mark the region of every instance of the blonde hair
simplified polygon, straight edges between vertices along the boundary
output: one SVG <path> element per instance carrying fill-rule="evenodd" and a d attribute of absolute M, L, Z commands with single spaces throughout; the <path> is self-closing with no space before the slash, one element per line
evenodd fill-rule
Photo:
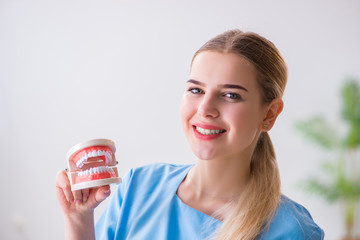
<path fill-rule="evenodd" d="M 267 132 L 261 132 L 252 156 L 250 170 L 250 181 L 240 200 L 236 204 L 233 209 L 231 214 L 225 219 L 217 235 L 217 240 L 252 240 L 257 238 L 261 232 L 266 230 L 276 210 L 280 200 L 281 194 L 280 186 L 281 182 L 274 149 L 270 138 Z M 258 34 L 250 32 L 243 32 L 239 30 L 231 30 L 219 35 L 205 43 L 194 55 L 193 60 L 200 52 L 207 51 L 215 51 L 225 53 L 235 53 L 251 62 L 257 68 L 257 81 L 260 88 L 263 103 L 266 104 L 277 98 L 281 98 L 287 82 L 287 68 L 285 63 L 278 50 L 273 43 Z"/>

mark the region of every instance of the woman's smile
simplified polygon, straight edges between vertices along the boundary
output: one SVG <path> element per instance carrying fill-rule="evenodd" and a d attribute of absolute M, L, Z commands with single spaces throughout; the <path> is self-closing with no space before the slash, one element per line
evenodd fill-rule
<path fill-rule="evenodd" d="M 193 125 L 194 133 L 197 138 L 201 140 L 211 140 L 216 139 L 226 133 L 226 130 L 216 126 L 198 123 Z"/>

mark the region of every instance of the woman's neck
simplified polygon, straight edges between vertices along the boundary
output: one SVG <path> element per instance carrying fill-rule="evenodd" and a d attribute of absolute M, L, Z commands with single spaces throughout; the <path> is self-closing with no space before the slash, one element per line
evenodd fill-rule
<path fill-rule="evenodd" d="M 250 159 L 246 160 L 237 159 L 231 160 L 198 160 L 195 166 L 190 171 L 186 180 L 188 180 L 190 185 L 192 186 L 197 193 L 197 197 L 202 198 L 209 198 L 209 197 L 221 199 L 228 199 L 229 201 L 240 196 L 243 190 L 246 186 L 250 177 Z"/>

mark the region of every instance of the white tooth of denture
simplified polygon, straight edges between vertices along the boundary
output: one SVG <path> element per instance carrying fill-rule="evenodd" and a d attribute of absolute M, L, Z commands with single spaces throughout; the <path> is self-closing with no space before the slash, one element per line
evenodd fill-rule
<path fill-rule="evenodd" d="M 110 153 L 108 152 L 105 153 L 106 163 L 111 163 L 112 161 L 112 157 Z"/>
<path fill-rule="evenodd" d="M 81 157 L 77 162 L 76 164 L 78 168 L 81 164 L 82 162 L 82 161 Z"/>
<path fill-rule="evenodd" d="M 102 154 L 101 155 L 101 150 L 98 150 L 97 152 L 97 156 L 101 156 Z"/>
<path fill-rule="evenodd" d="M 108 166 L 97 166 L 99 167 L 95 167 L 87 169 L 82 171 L 78 171 L 76 176 L 83 177 L 90 175 L 98 174 L 107 172 L 111 173 L 115 173 L 113 169 L 114 168 L 112 168 Z"/>
<path fill-rule="evenodd" d="M 92 152 L 88 152 L 88 154 L 87 152 L 88 158 L 94 157 L 92 155 Z"/>
<path fill-rule="evenodd" d="M 94 149 L 92 153 L 93 157 L 97 157 L 98 155 L 97 156 L 97 151 L 95 150 Z"/>

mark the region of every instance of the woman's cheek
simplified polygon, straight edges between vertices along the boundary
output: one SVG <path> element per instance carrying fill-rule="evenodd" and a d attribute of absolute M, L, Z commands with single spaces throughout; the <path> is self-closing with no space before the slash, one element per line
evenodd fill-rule
<path fill-rule="evenodd" d="M 191 115 L 192 110 L 193 112 L 191 105 L 186 97 L 183 97 L 181 104 L 180 111 L 181 117 L 181 121 L 183 125 L 184 128 L 186 124 L 189 120 Z"/>

